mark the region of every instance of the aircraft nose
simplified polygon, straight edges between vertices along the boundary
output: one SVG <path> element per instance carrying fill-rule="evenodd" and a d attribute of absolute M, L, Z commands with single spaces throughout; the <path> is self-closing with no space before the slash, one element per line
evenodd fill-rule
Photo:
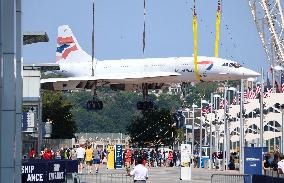
<path fill-rule="evenodd" d="M 253 77 L 257 77 L 261 75 L 261 74 L 252 70 L 248 69 L 245 68 L 242 73 L 244 77 L 245 76 L 246 78 Z"/>

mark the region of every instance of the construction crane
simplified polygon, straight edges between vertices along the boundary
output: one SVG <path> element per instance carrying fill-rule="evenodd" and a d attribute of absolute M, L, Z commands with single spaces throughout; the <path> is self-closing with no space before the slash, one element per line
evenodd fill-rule
<path fill-rule="evenodd" d="M 268 63 L 273 67 L 277 65 L 281 65 L 284 66 L 284 31 L 283 33 L 284 27 L 284 18 L 280 0 L 248 0 L 255 23 L 264 49 L 267 57 Z"/>

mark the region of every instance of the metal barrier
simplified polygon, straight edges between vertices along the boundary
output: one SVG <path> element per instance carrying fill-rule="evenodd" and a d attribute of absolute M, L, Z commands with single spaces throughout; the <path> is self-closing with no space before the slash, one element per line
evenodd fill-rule
<path fill-rule="evenodd" d="M 234 174 L 212 174 L 211 179 L 211 183 L 252 183 L 252 176 L 250 175 Z"/>
<path fill-rule="evenodd" d="M 271 168 L 270 170 L 266 170 L 264 171 L 264 175 L 274 177 L 284 178 L 284 174 L 277 172 L 279 171 L 273 171 Z"/>
<path fill-rule="evenodd" d="M 133 178 L 130 177 L 125 174 L 113 173 L 95 173 L 93 174 L 77 174 L 77 175 L 79 182 L 77 183 L 131 183 L 133 182 Z"/>

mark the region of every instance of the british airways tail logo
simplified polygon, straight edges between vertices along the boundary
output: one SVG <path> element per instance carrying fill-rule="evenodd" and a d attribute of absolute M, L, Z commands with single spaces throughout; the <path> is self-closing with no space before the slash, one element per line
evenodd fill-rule
<path fill-rule="evenodd" d="M 56 62 L 59 62 L 59 60 L 64 59 L 66 59 L 71 52 L 78 50 L 78 49 L 72 37 L 68 37 L 62 38 L 64 37 L 58 37 L 57 42 L 58 46 L 56 50 Z"/>
<path fill-rule="evenodd" d="M 209 65 L 206 69 L 207 71 L 208 69 L 208 71 L 212 69 L 213 65 L 213 62 L 211 61 L 201 61 L 199 62 L 198 63 L 198 64 L 205 65 Z"/>

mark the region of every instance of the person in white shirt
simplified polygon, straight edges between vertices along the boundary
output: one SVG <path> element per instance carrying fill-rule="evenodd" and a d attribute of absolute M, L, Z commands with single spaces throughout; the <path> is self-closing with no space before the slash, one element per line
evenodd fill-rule
<path fill-rule="evenodd" d="M 82 173 L 83 166 L 85 154 L 85 147 L 84 149 L 82 143 L 78 149 L 77 147 L 76 154 L 76 155 L 78 163 L 78 173 Z"/>
<path fill-rule="evenodd" d="M 146 181 L 148 178 L 148 170 L 143 164 L 142 166 L 142 162 L 143 162 L 141 157 L 137 158 L 137 163 L 138 163 L 133 169 L 130 173 L 131 176 L 134 176 L 134 183 L 146 183 Z"/>
<path fill-rule="evenodd" d="M 284 155 L 280 155 L 280 160 L 277 164 L 278 166 L 278 170 L 279 170 L 283 171 L 281 172 L 283 175 L 284 171 Z"/>

